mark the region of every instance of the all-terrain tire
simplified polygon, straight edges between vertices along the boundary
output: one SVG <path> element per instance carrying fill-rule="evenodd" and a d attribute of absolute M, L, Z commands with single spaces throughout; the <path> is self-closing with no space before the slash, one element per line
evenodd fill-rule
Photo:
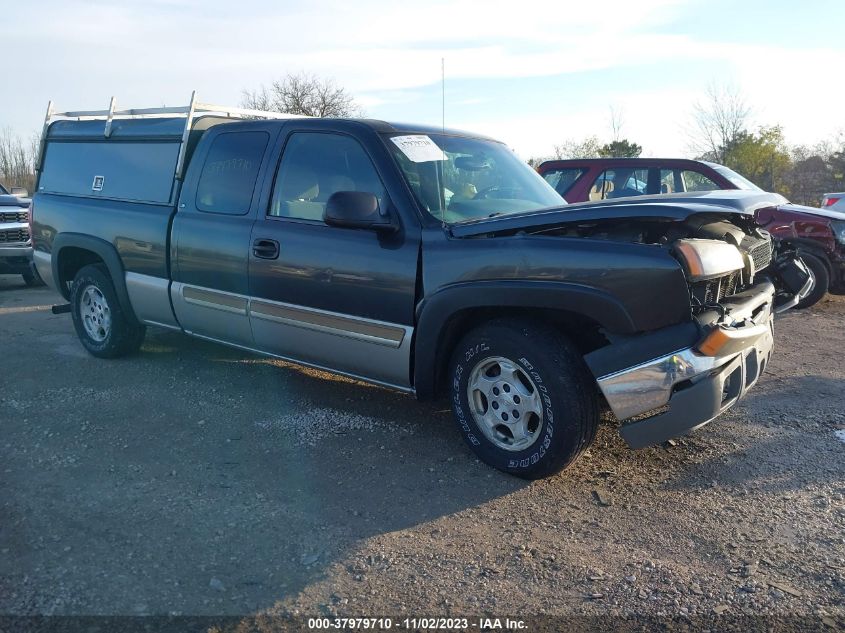
<path fill-rule="evenodd" d="M 828 291 L 830 280 L 830 275 L 826 265 L 819 257 L 805 253 L 800 253 L 801 258 L 807 266 L 814 278 L 814 286 L 807 295 L 795 306 L 800 309 L 807 308 L 815 304 L 823 298 Z"/>
<path fill-rule="evenodd" d="M 88 352 L 99 358 L 116 358 L 137 352 L 144 339 L 146 328 L 137 322 L 133 315 L 127 315 L 121 306 L 107 269 L 102 265 L 88 265 L 79 270 L 72 283 L 70 299 L 72 317 L 78 337 Z"/>
<path fill-rule="evenodd" d="M 579 352 L 563 334 L 543 324 L 521 319 L 496 319 L 467 333 L 453 351 L 449 368 L 450 396 L 454 417 L 466 442 L 481 460 L 497 469 L 527 479 L 537 479 L 551 475 L 569 466 L 594 441 L 599 419 L 599 400 L 595 383 Z M 533 402 L 532 390 L 536 390 L 540 403 L 540 414 L 518 410 L 513 401 L 526 408 L 527 397 Z M 517 413 L 530 422 L 521 433 L 515 419 Z"/>

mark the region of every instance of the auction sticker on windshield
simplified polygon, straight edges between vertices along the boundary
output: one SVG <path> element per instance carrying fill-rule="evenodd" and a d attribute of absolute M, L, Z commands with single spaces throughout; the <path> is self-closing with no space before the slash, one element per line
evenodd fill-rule
<path fill-rule="evenodd" d="M 404 153 L 407 158 L 416 163 L 446 160 L 444 153 L 434 142 L 431 138 L 426 135 L 407 135 L 403 136 L 391 137 L 391 141 Z"/>

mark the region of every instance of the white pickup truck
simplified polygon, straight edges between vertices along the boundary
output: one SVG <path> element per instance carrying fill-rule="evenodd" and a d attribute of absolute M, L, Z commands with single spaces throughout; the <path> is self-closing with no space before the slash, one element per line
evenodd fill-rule
<path fill-rule="evenodd" d="M 32 247 L 30 234 L 29 213 L 30 201 L 27 191 L 19 188 L 12 188 L 10 192 L 0 183 L 0 274 L 20 274 L 28 286 L 39 285 L 43 284 L 32 262 Z"/>

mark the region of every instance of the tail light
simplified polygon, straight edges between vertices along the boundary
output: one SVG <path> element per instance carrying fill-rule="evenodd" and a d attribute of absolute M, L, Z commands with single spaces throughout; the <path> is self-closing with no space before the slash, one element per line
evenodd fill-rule
<path fill-rule="evenodd" d="M 839 197 L 826 197 L 823 203 L 823 207 L 827 207 L 832 206 L 838 202 L 841 198 Z"/>

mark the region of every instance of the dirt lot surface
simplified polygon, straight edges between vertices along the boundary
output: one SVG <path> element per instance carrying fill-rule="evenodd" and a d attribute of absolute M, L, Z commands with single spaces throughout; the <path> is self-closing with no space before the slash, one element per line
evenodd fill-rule
<path fill-rule="evenodd" d="M 477 461 L 465 447 L 444 405 L 421 404 L 406 396 L 193 340 L 175 333 L 150 330 L 140 356 L 112 362 L 89 357 L 76 339 L 69 315 L 53 316 L 48 307 L 61 299 L 48 289 L 26 289 L 13 277 L 0 277 L 0 373 L 5 381 L 0 397 L 0 614 L 230 614 L 282 613 L 368 615 L 650 615 L 685 619 L 715 613 L 805 617 L 822 628 L 845 627 L 845 436 L 845 297 L 830 297 L 809 311 L 789 313 L 776 321 L 776 350 L 770 369 L 747 399 L 711 425 L 670 445 L 633 452 L 625 448 L 610 420 L 603 424 L 594 447 L 568 472 L 533 484 L 496 472 Z"/>

